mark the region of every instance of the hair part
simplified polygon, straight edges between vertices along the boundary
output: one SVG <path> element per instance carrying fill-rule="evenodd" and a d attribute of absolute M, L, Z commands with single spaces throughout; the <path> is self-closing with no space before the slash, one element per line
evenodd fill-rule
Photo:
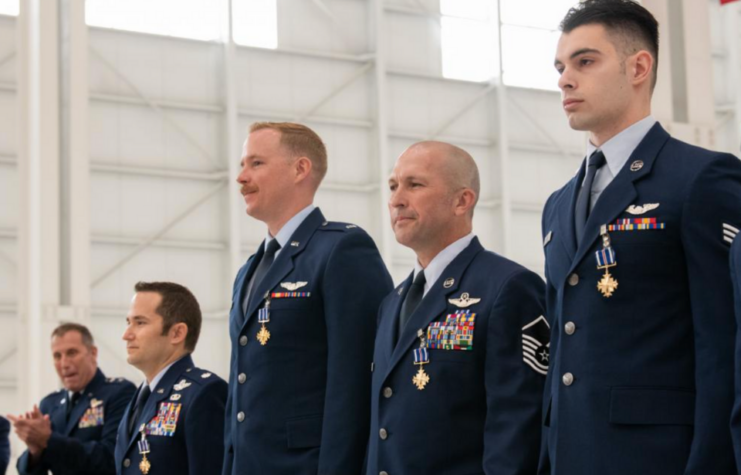
<path fill-rule="evenodd" d="M 82 342 L 88 349 L 92 349 L 95 345 L 93 335 L 87 327 L 81 324 L 72 322 L 63 322 L 54 329 L 51 334 L 51 338 L 62 337 L 66 334 L 72 331 L 78 332 L 81 336 Z"/>
<path fill-rule="evenodd" d="M 188 329 L 185 341 L 185 349 L 191 353 L 195 350 L 200 334 L 202 322 L 202 313 L 198 302 L 190 290 L 184 286 L 170 282 L 137 282 L 134 288 L 136 292 L 153 292 L 159 294 L 162 299 L 156 311 L 163 318 L 163 326 L 162 335 L 166 335 L 175 324 L 184 323 Z"/>
<path fill-rule="evenodd" d="M 321 182 L 327 173 L 328 165 L 327 152 L 326 147 L 319 135 L 307 126 L 298 123 L 282 122 L 256 122 L 251 125 L 249 131 L 250 134 L 259 130 L 268 129 L 274 130 L 280 133 L 280 144 L 295 158 L 305 156 L 311 161 L 312 167 L 312 172 L 316 179 L 317 187 Z"/>
<path fill-rule="evenodd" d="M 648 51 L 654 59 L 651 82 L 651 92 L 655 88 L 657 80 L 659 53 L 659 32 L 657 20 L 646 8 L 632 0 L 585 0 L 581 3 L 570 9 L 560 24 L 560 28 L 563 33 L 568 33 L 581 26 L 597 24 L 603 26 L 611 37 L 617 50 L 625 56 L 630 56 L 642 50 Z"/>

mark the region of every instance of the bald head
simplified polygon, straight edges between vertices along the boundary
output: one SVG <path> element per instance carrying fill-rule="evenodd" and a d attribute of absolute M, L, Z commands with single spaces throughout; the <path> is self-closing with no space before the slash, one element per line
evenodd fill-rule
<path fill-rule="evenodd" d="M 475 193 L 475 199 L 473 207 L 471 209 L 471 216 L 480 195 L 480 180 L 478 168 L 472 156 L 466 151 L 454 145 L 445 142 L 433 141 L 423 141 L 414 144 L 407 149 L 404 153 L 425 153 L 434 158 L 434 160 L 439 167 L 438 172 L 445 176 L 451 192 L 456 192 L 467 187 Z"/>

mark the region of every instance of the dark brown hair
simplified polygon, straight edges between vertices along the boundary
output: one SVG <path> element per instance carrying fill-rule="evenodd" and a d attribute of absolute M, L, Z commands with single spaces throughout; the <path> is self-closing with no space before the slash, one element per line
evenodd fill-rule
<path fill-rule="evenodd" d="M 51 334 L 51 338 L 57 337 L 61 337 L 71 331 L 76 331 L 81 335 L 83 344 L 88 348 L 93 348 L 94 344 L 94 339 L 89 329 L 82 324 L 70 322 L 63 322 L 55 328 Z"/>
<path fill-rule="evenodd" d="M 170 282 L 138 282 L 134 287 L 136 292 L 154 292 L 159 294 L 162 298 L 161 302 L 156 311 L 163 319 L 163 335 L 167 334 L 172 326 L 178 323 L 185 323 L 188 329 L 184 348 L 190 352 L 194 351 L 200 334 L 202 320 L 202 316 L 199 304 L 192 292 L 182 285 Z"/>

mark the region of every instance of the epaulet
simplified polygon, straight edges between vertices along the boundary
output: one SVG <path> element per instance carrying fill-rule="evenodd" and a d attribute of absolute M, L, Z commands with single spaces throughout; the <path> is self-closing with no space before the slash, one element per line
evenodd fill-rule
<path fill-rule="evenodd" d="M 210 379 L 215 378 L 214 374 L 206 370 L 195 367 L 192 367 L 185 370 L 185 376 L 189 379 L 196 382 L 201 383 L 209 381 Z"/>
<path fill-rule="evenodd" d="M 361 229 L 357 225 L 349 223 L 335 222 L 325 221 L 320 225 L 319 229 L 323 230 L 332 231 L 341 231 L 346 232 L 350 230 L 357 229 Z"/>
<path fill-rule="evenodd" d="M 107 384 L 111 384 L 118 383 L 118 384 L 125 383 L 126 381 L 124 378 L 120 377 L 116 378 L 110 377 L 105 379 Z"/>

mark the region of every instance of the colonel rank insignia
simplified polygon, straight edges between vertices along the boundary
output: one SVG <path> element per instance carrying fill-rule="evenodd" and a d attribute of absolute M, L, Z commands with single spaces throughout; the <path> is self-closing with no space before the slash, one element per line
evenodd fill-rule
<path fill-rule="evenodd" d="M 550 335 L 550 328 L 547 321 L 544 316 L 540 316 L 522 328 L 523 358 L 524 363 L 531 367 L 536 372 L 543 375 L 547 374 L 549 363 Z"/>

